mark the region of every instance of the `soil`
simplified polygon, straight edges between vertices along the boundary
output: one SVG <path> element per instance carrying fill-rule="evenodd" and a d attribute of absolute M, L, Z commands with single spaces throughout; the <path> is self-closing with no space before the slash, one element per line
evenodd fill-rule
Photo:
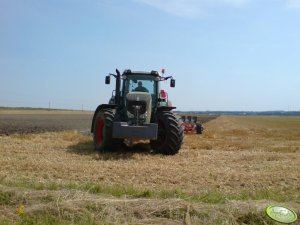
<path fill-rule="evenodd" d="M 93 114 L 75 114 L 69 113 L 71 114 L 0 114 L 0 135 L 9 135 L 17 133 L 19 134 L 36 133 L 56 131 L 70 130 L 89 131 L 90 129 Z"/>

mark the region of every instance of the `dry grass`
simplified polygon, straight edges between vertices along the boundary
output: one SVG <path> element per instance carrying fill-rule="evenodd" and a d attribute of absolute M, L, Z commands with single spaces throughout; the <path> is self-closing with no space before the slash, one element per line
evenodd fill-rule
<path fill-rule="evenodd" d="M 75 131 L 52 133 L 5 136 L 0 138 L 0 190 L 3 196 L 3 205 L 0 197 L 0 213 L 9 221 L 17 221 L 15 210 L 18 204 L 24 204 L 30 216 L 46 211 L 56 219 L 72 223 L 75 211 L 84 216 L 79 221 L 86 223 L 98 222 L 124 224 L 180 224 L 184 223 L 199 224 L 241 224 L 248 220 L 250 224 L 259 224 L 272 223 L 264 216 L 263 209 L 270 203 L 276 201 L 290 206 L 300 212 L 300 117 L 221 117 L 209 122 L 203 135 L 186 135 L 181 152 L 174 156 L 166 156 L 150 154 L 147 148 L 141 145 L 129 152 L 98 153 L 93 150 L 91 137 L 83 135 Z M 44 198 L 49 200 L 44 202 Z"/>

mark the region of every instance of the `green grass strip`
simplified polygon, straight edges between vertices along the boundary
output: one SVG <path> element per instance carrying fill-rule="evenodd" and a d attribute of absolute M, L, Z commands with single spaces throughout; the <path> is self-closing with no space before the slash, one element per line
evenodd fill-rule
<path fill-rule="evenodd" d="M 17 181 L 1 181 L 0 184 L 9 187 L 17 187 L 38 190 L 51 190 L 56 191 L 64 189 L 84 191 L 93 194 L 102 195 L 111 197 L 146 198 L 150 198 L 165 199 L 176 198 L 192 202 L 216 204 L 225 203 L 226 200 L 271 200 L 279 202 L 285 202 L 292 201 L 300 204 L 300 196 L 297 190 L 291 189 L 287 190 L 273 189 L 243 190 L 239 191 L 223 192 L 219 190 L 208 190 L 197 193 L 188 193 L 178 189 L 159 190 L 155 189 L 146 189 L 134 187 L 133 185 L 109 185 L 89 182 L 83 183 L 76 182 L 58 183 L 52 182 L 46 183 L 24 180 L 19 180 Z M 6 204 L 10 199 L 9 194 L 0 192 L 0 204 Z"/>

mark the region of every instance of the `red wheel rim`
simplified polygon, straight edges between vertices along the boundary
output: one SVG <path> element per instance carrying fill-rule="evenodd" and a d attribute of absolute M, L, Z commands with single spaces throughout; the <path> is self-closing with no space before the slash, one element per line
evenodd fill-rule
<path fill-rule="evenodd" d="M 99 118 L 96 123 L 96 143 L 98 144 L 102 144 L 103 140 L 103 135 L 104 121 L 100 118 Z"/>

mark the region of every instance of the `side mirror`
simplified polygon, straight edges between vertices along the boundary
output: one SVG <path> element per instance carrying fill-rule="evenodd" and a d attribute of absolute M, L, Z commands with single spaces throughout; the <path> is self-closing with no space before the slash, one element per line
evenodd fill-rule
<path fill-rule="evenodd" d="M 170 87 L 174 88 L 175 86 L 175 82 L 176 84 L 175 79 L 171 79 L 170 82 Z"/>
<path fill-rule="evenodd" d="M 105 84 L 110 84 L 110 76 L 106 76 L 105 79 Z"/>

